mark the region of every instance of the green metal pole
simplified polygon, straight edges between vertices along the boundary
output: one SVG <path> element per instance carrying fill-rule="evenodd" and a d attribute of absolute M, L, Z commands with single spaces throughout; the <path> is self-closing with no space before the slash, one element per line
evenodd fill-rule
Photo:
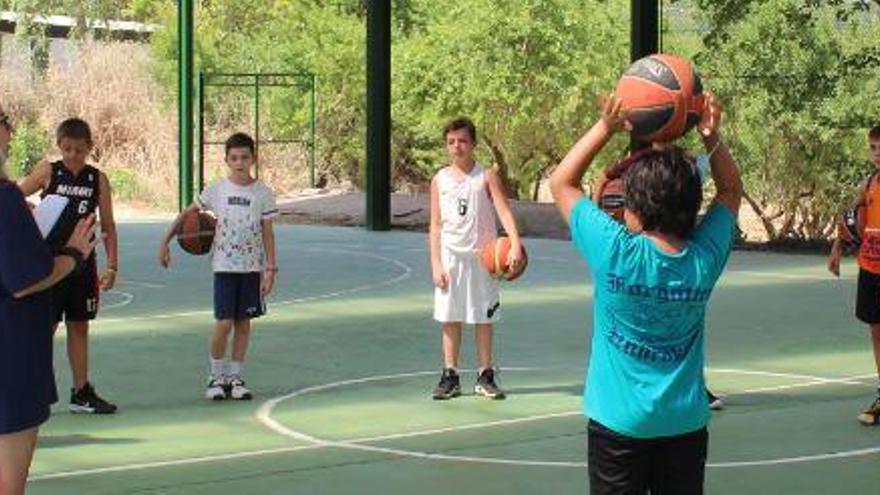
<path fill-rule="evenodd" d="M 632 62 L 658 52 L 659 34 L 659 0 L 631 0 L 631 45 L 630 49 Z M 645 147 L 649 144 L 633 138 L 631 138 L 630 149 L 634 151 Z"/>
<path fill-rule="evenodd" d="M 205 75 L 204 71 L 200 70 L 196 90 L 197 94 L 197 98 L 196 102 L 197 106 L 197 123 L 196 127 L 198 148 L 196 175 L 197 191 L 200 193 L 204 188 L 204 168 L 205 142 L 204 131 L 204 122 L 205 82 Z"/>
<path fill-rule="evenodd" d="M 311 91 L 310 114 L 310 180 L 312 189 L 316 186 L 316 120 L 316 75 L 311 75 Z"/>
<path fill-rule="evenodd" d="M 255 168 L 255 174 L 257 178 L 259 178 L 260 172 L 260 96 L 260 87 L 259 74 L 254 76 L 254 135 L 256 159 Z"/>
<path fill-rule="evenodd" d="M 371 0 L 367 2 L 367 46 L 366 61 L 367 83 L 367 121 L 366 142 L 367 152 L 366 186 L 367 191 L 366 222 L 368 230 L 381 231 L 390 230 L 390 144 L 391 112 L 390 107 L 391 91 L 391 15 L 390 0 Z"/>
<path fill-rule="evenodd" d="M 192 92 L 193 74 L 193 39 L 194 13 L 193 0 L 180 0 L 178 16 L 178 46 L 179 50 L 178 99 L 179 121 L 179 209 L 182 210 L 192 203 L 193 197 L 193 96 Z"/>

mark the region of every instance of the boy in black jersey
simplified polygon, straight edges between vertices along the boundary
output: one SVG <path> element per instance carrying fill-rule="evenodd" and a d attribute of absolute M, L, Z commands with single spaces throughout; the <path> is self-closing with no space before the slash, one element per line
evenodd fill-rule
<path fill-rule="evenodd" d="M 67 197 L 69 202 L 57 223 L 46 239 L 54 249 L 65 245 L 78 221 L 98 211 L 107 259 L 107 266 L 102 276 L 98 277 L 96 258 L 93 253 L 80 269 L 58 285 L 54 293 L 57 321 L 65 320 L 67 328 L 67 349 L 73 380 L 69 410 L 74 413 L 111 414 L 116 412 L 117 407 L 99 397 L 88 379 L 88 339 L 89 321 L 95 319 L 99 304 L 99 290 L 109 290 L 114 286 L 118 268 L 118 240 L 113 213 L 110 184 L 106 175 L 86 162 L 93 146 L 90 128 L 86 122 L 75 117 L 61 123 L 56 132 L 56 141 L 63 159 L 52 163 L 43 162 L 29 176 L 22 180 L 20 187 L 26 196 L 40 191 L 42 198 L 52 194 Z"/>

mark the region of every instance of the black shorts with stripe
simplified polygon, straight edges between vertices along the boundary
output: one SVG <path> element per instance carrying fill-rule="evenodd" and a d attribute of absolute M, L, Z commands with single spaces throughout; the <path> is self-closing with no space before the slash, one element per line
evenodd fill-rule
<path fill-rule="evenodd" d="M 53 289 L 53 301 L 56 322 L 67 321 L 89 321 L 95 319 L 99 310 L 100 294 L 96 258 L 92 256 L 83 263 L 80 269 L 68 276 Z"/>

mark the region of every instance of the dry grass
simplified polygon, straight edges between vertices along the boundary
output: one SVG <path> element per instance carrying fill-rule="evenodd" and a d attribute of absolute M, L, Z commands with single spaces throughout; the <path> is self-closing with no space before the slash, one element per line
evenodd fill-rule
<path fill-rule="evenodd" d="M 17 122 L 33 122 L 47 133 L 47 143 L 54 143 L 53 130 L 63 119 L 74 116 L 82 117 L 91 125 L 95 144 L 93 160 L 112 178 L 124 182 L 115 192 L 116 202 L 167 210 L 177 208 L 177 118 L 174 95 L 164 95 L 151 73 L 151 51 L 148 45 L 119 42 L 87 42 L 73 47 L 72 61 L 54 58 L 44 78 L 32 81 L 24 62 L 17 60 L 17 72 L 14 77 L 8 72 L 0 80 L 0 102 Z M 268 144 L 261 151 L 261 176 L 280 196 L 308 186 L 309 179 L 306 156 L 300 146 Z M 250 131 L 250 116 L 246 113 L 230 111 L 228 115 L 221 116 L 209 131 L 210 136 L 222 138 L 238 130 Z M 206 180 L 225 175 L 222 146 L 208 146 L 206 152 Z M 56 147 L 50 146 L 45 155 L 51 159 L 57 156 Z M 15 56 L 20 59 L 20 46 Z"/>

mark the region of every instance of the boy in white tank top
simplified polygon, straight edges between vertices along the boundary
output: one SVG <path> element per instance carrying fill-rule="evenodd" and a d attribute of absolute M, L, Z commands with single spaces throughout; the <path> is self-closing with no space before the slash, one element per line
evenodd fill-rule
<path fill-rule="evenodd" d="M 459 396 L 461 392 L 458 370 L 463 323 L 475 325 L 475 337 L 479 369 L 474 393 L 495 399 L 504 399 L 504 392 L 495 384 L 492 354 L 493 323 L 498 320 L 500 304 L 498 283 L 482 265 L 478 254 L 483 247 L 495 241 L 497 236 L 496 213 L 512 243 L 509 262 L 515 266 L 523 262 L 523 255 L 516 222 L 509 205 L 504 187 L 497 173 L 476 163 L 473 156 L 476 139 L 476 128 L 470 119 L 463 117 L 450 122 L 443 131 L 451 163 L 436 174 L 431 183 L 431 219 L 429 236 L 432 272 L 435 289 L 434 319 L 441 323 L 444 368 L 440 381 L 433 391 L 433 399 L 442 400 Z"/>

